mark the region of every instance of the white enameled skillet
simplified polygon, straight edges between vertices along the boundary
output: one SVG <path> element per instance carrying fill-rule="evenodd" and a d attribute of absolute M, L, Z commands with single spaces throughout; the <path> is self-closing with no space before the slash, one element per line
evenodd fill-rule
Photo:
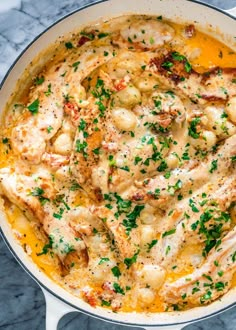
<path fill-rule="evenodd" d="M 104 16 L 107 18 L 118 16 L 129 13 L 135 13 L 153 15 L 160 15 L 174 21 L 194 22 L 196 26 L 208 30 L 209 26 L 212 32 L 217 31 L 222 39 L 227 41 L 232 47 L 236 47 L 235 37 L 236 25 L 236 7 L 226 12 L 223 11 L 197 1 L 179 0 L 138 0 L 134 1 L 114 0 L 104 0 L 92 4 L 79 9 L 63 18 L 54 24 L 34 40 L 23 52 L 18 58 L 9 70 L 2 83 L 0 93 L 0 101 L 2 110 L 23 72 L 35 56 L 57 40 L 59 36 L 64 35 Z M 236 304 L 236 288 L 231 290 L 221 299 L 209 305 L 196 308 L 182 312 L 160 313 L 153 314 L 129 313 L 114 313 L 99 307 L 95 309 L 83 301 L 66 291 L 46 276 L 30 259 L 25 253 L 22 248 L 17 242 L 3 212 L 0 212 L 0 231 L 9 249 L 21 265 L 28 273 L 41 287 L 45 295 L 47 307 L 46 330 L 52 330 L 56 329 L 59 319 L 68 312 L 74 311 L 78 311 L 106 321 L 124 325 L 135 326 L 147 329 L 171 329 L 180 330 L 187 324 L 213 316 L 228 309 Z"/>

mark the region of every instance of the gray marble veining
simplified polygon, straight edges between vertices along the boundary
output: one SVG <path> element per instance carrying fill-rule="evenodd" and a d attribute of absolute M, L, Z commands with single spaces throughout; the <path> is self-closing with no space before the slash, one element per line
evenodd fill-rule
<path fill-rule="evenodd" d="M 39 287 L 21 268 L 8 250 L 0 237 L 0 330 L 45 330 L 45 303 L 43 295 Z M 42 0 L 38 1 L 34 0 L 22 0 L 19 8 L 13 9 L 0 13 L 0 82 L 6 72 L 15 59 L 20 53 L 34 37 L 59 18 L 68 13 L 85 4 L 95 2 L 94 0 Z M 129 328 L 122 326 L 109 324 L 78 313 L 72 313 L 67 315 L 59 322 L 59 330 L 124 330 Z M 236 330 L 236 308 L 233 308 L 213 318 L 186 327 L 185 330 Z M 224 9 L 236 6 L 236 0 L 209 0 L 204 1 Z M 1 2 L 6 1 L 10 2 L 13 0 L 0 0 Z"/>

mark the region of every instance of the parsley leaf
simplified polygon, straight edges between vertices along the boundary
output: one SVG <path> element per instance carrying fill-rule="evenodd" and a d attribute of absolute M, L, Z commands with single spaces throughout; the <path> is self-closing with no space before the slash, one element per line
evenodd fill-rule
<path fill-rule="evenodd" d="M 201 121 L 202 120 L 198 117 L 196 118 L 194 118 L 190 123 L 190 125 L 188 129 L 188 135 L 192 137 L 194 139 L 198 139 L 200 135 L 201 134 L 197 132 L 197 127 Z"/>
<path fill-rule="evenodd" d="M 148 247 L 147 252 L 151 252 L 150 251 L 152 248 L 153 247 L 157 244 L 158 240 L 156 238 L 154 241 L 153 239 L 151 243 L 147 243 Z"/>
<path fill-rule="evenodd" d="M 76 141 L 76 151 L 80 153 L 82 153 L 82 154 L 86 160 L 87 156 L 88 158 L 88 153 L 87 155 L 86 149 L 88 145 L 86 141 L 81 142 L 78 138 Z"/>
<path fill-rule="evenodd" d="M 213 160 L 211 164 L 211 168 L 210 168 L 209 172 L 212 173 L 216 170 L 217 170 L 218 166 L 218 163 L 217 165 L 218 160 Z"/>
<path fill-rule="evenodd" d="M 118 293 L 123 294 L 121 295 L 125 295 L 125 293 L 123 289 L 121 288 L 119 284 L 115 282 L 114 284 L 113 282 L 113 287 L 115 292 Z"/>
<path fill-rule="evenodd" d="M 49 235 L 49 242 L 47 244 L 46 243 L 42 249 L 43 250 L 39 253 L 37 253 L 37 256 L 40 256 L 48 253 L 49 249 L 52 249 L 53 245 L 53 237 Z"/>
<path fill-rule="evenodd" d="M 199 208 L 198 210 L 197 208 L 194 201 L 191 199 L 189 199 L 189 205 L 194 213 L 198 213 L 199 212 Z"/>
<path fill-rule="evenodd" d="M 32 114 L 34 114 L 38 113 L 39 105 L 39 99 L 37 99 L 31 103 L 27 108 Z"/>
<path fill-rule="evenodd" d="M 137 257 L 139 253 L 139 250 L 133 255 L 134 256 L 130 258 L 126 258 L 125 257 L 124 262 L 127 267 L 128 270 L 132 265 L 133 264 L 137 261 Z"/>
<path fill-rule="evenodd" d="M 114 276 L 118 278 L 122 275 L 121 274 L 120 270 L 118 266 L 114 266 L 111 270 Z"/>
<path fill-rule="evenodd" d="M 66 41 L 65 46 L 67 49 L 72 49 L 74 47 L 72 43 L 71 42 L 67 42 Z"/>
<path fill-rule="evenodd" d="M 100 265 L 106 262 L 109 262 L 111 260 L 109 258 L 103 257 L 105 258 L 101 258 L 98 264 L 99 265 Z"/>
<path fill-rule="evenodd" d="M 35 80 L 35 84 L 37 85 L 41 85 L 45 80 L 46 79 L 42 76 L 40 77 L 36 77 Z"/>
<path fill-rule="evenodd" d="M 43 189 L 39 187 L 35 187 L 30 193 L 31 196 L 38 197 L 39 201 L 40 201 L 41 205 L 44 205 L 48 200 L 49 202 L 49 199 L 43 196 L 45 192 L 44 191 Z"/>
<path fill-rule="evenodd" d="M 174 234 L 176 231 L 175 227 L 174 229 L 167 231 L 162 234 L 162 238 L 163 238 L 170 235 Z"/>
<path fill-rule="evenodd" d="M 122 223 L 126 228 L 126 233 L 129 234 L 129 233 L 133 228 L 137 228 L 137 225 L 136 220 L 140 215 L 141 211 L 146 207 L 143 205 L 136 205 L 131 213 L 127 214 L 126 220 L 125 218 Z"/>

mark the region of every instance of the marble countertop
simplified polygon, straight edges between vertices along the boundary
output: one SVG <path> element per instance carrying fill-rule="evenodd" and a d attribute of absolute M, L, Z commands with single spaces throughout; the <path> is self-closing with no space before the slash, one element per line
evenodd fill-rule
<path fill-rule="evenodd" d="M 85 4 L 95 2 L 95 0 L 0 0 L 0 82 L 13 61 L 32 39 L 56 20 L 68 13 Z M 0 237 L 0 330 L 45 330 L 45 303 L 43 294 L 38 286 L 23 270 L 15 260 Z M 109 324 L 78 313 L 72 313 L 65 316 L 60 322 L 58 328 L 61 330 L 72 330 L 76 329 L 83 330 L 118 330 L 133 329 L 122 326 Z M 207 330 L 213 328 L 216 330 L 236 330 L 236 307 L 228 311 L 208 320 L 185 327 L 185 330 Z M 236 0 L 204 0 L 206 2 L 225 9 L 236 6 Z M 13 5 L 13 9 L 9 8 Z"/>

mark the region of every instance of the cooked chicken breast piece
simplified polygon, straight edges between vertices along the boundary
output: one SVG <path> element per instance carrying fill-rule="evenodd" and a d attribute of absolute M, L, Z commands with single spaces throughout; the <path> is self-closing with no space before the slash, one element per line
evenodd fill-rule
<path fill-rule="evenodd" d="M 17 174 L 7 169 L 1 169 L 0 174 L 0 182 L 1 192 L 13 203 L 29 216 L 38 219 L 42 225 L 45 232 L 51 240 L 51 246 L 54 252 L 58 255 L 62 262 L 69 253 L 76 251 L 77 254 L 80 254 L 82 250 L 86 249 L 86 247 L 79 232 L 74 230 L 72 227 L 68 226 L 68 210 L 61 205 L 56 205 L 52 203 L 53 199 L 55 201 L 57 196 L 57 192 L 53 188 L 50 180 L 44 178 L 40 178 L 35 175 L 34 177 L 21 174 Z"/>
<path fill-rule="evenodd" d="M 222 242 L 216 249 L 212 250 L 203 264 L 200 268 L 195 270 L 192 274 L 185 276 L 174 282 L 166 282 L 160 291 L 160 294 L 168 304 L 179 304 L 188 303 L 189 307 L 197 305 L 207 304 L 221 296 L 231 288 L 232 277 L 236 269 L 236 251 L 235 246 L 236 232 L 235 228 L 227 234 L 222 240 Z"/>

